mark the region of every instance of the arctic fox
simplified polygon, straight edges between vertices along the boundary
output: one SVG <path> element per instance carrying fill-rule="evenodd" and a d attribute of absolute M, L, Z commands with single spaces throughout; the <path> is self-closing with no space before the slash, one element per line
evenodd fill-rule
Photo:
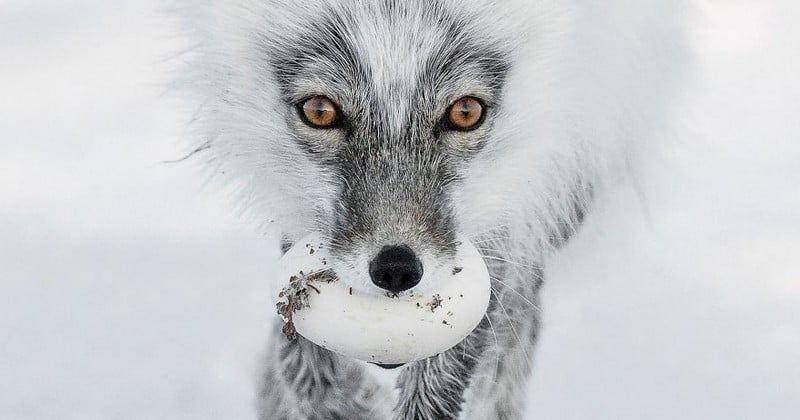
<path fill-rule="evenodd" d="M 197 155 L 206 156 L 213 170 L 239 187 L 247 211 L 279 233 L 287 247 L 310 232 L 321 232 L 334 250 L 336 271 L 342 277 L 369 280 L 353 286 L 401 292 L 426 282 L 425 265 L 448 257 L 458 237 L 466 237 L 480 250 L 492 277 L 492 299 L 484 320 L 462 343 L 439 355 L 399 367 L 395 393 L 381 387 L 366 372 L 365 365 L 327 351 L 301 337 L 291 342 L 280 336 L 277 318 L 260 393 L 259 414 L 261 419 L 520 419 L 523 415 L 527 380 L 540 320 L 539 294 L 546 260 L 576 232 L 594 197 L 612 172 L 624 167 L 638 147 L 661 128 L 673 92 L 680 83 L 683 63 L 682 1 L 482 0 L 206 0 L 179 7 L 195 43 L 184 80 L 200 107 L 195 122 Z M 369 266 L 382 254 L 390 273 L 378 279 Z"/>

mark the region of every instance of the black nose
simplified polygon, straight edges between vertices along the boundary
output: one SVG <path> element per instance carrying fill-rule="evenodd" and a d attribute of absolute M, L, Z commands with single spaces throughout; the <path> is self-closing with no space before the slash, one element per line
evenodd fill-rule
<path fill-rule="evenodd" d="M 369 269 L 372 281 L 376 285 L 381 288 L 394 293 L 398 293 L 410 289 L 419 283 L 423 274 L 423 268 L 422 264 L 411 249 L 404 245 L 399 246 L 385 246 L 374 259 L 370 262 Z"/>

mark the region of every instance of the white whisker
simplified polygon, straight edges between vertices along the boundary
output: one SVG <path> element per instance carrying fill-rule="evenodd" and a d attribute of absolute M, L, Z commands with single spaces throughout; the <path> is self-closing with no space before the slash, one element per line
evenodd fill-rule
<path fill-rule="evenodd" d="M 495 365 L 493 371 L 492 378 L 491 382 L 496 382 L 499 368 L 499 340 L 498 342 L 497 334 L 489 315 L 488 311 L 485 316 L 489 324 L 494 338 L 495 344 Z"/>
<path fill-rule="evenodd" d="M 532 308 L 538 312 L 542 311 L 541 307 L 535 304 L 522 294 L 509 285 L 504 282 L 493 276 L 489 276 L 491 280 L 499 283 L 505 287 L 504 291 L 505 290 L 509 290 L 515 294 L 528 304 Z"/>
<path fill-rule="evenodd" d="M 530 364 L 530 359 L 524 344 L 522 342 L 517 332 L 513 322 L 507 312 L 504 306 L 497 295 L 493 289 L 490 291 L 495 295 L 498 304 L 505 315 L 509 323 L 512 332 L 517 341 L 517 343 L 525 356 L 526 364 L 529 370 L 531 369 Z"/>

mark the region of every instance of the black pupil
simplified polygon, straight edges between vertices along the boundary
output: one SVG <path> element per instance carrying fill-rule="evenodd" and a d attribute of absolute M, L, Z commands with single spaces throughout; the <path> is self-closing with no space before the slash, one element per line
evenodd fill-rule
<path fill-rule="evenodd" d="M 328 109 L 323 101 L 319 100 L 316 103 L 315 112 L 316 116 L 321 119 L 328 110 Z"/>
<path fill-rule="evenodd" d="M 322 98 L 311 98 L 304 106 L 304 111 L 311 123 L 320 127 L 332 125 L 333 114 L 334 112 L 333 107 L 329 102 Z"/>
<path fill-rule="evenodd" d="M 469 116 L 471 112 L 467 103 L 465 102 L 463 102 L 461 108 L 461 110 L 462 118 L 466 120 Z"/>
<path fill-rule="evenodd" d="M 460 113 L 461 119 L 461 124 L 467 124 L 471 123 L 471 118 L 475 110 L 471 106 L 471 102 L 467 100 L 462 100 L 459 104 L 458 112 Z"/>

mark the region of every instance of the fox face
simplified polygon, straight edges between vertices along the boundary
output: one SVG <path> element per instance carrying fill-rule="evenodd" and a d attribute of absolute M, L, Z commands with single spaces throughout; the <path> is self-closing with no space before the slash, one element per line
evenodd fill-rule
<path fill-rule="evenodd" d="M 203 95 L 194 127 L 214 171 L 238 186 L 246 212 L 291 242 L 316 231 L 328 239 L 339 274 L 359 290 L 399 292 L 426 285 L 425 279 L 446 268 L 461 242 L 479 243 L 482 253 L 534 265 L 571 235 L 579 224 L 599 173 L 625 155 L 614 124 L 627 109 L 608 105 L 606 92 L 631 96 L 636 86 L 623 77 L 606 78 L 602 87 L 591 77 L 609 67 L 620 68 L 617 55 L 602 56 L 586 51 L 584 33 L 571 31 L 564 4 L 548 0 L 534 4 L 520 0 L 504 5 L 479 0 L 397 1 L 332 0 L 313 5 L 289 0 L 204 2 L 208 29 L 195 35 L 200 46 L 187 79 L 190 90 Z M 614 41 L 597 32 L 597 43 Z M 626 135 L 639 129 L 630 125 Z"/>
<path fill-rule="evenodd" d="M 439 6 L 422 9 L 388 2 L 370 9 L 369 17 L 339 8 L 314 15 L 303 29 L 274 40 L 265 55 L 280 92 L 288 137 L 325 176 L 330 188 L 327 210 L 318 215 L 316 228 L 329 236 L 343 278 L 369 278 L 379 287 L 397 294 L 419 284 L 427 267 L 429 273 L 454 254 L 461 226 L 452 200 L 465 175 L 465 168 L 491 139 L 493 123 L 500 110 L 504 82 L 510 66 L 508 55 L 495 41 L 472 32 L 468 23 Z"/>

